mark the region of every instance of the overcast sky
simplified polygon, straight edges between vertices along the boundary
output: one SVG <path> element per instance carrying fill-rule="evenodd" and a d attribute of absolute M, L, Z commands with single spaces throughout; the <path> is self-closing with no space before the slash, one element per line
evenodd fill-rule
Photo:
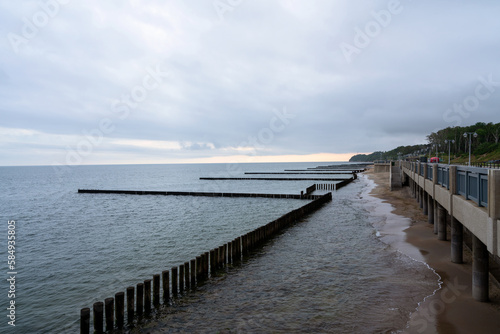
<path fill-rule="evenodd" d="M 468 125 L 478 122 L 500 122 L 500 1 L 419 1 L 247 0 L 93 1 L 62 0 L 18 1 L 0 0 L 0 165 L 35 165 L 70 164 L 292 161 L 346 160 L 352 155 L 426 142 L 425 135 L 447 126 Z"/>

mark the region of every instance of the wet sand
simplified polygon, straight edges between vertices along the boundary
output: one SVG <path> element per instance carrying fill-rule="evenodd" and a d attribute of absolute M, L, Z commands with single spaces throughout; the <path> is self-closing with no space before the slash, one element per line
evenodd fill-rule
<path fill-rule="evenodd" d="M 500 287 L 490 278 L 490 303 L 477 302 L 472 297 L 472 260 L 470 252 L 464 246 L 464 264 L 453 264 L 450 259 L 450 241 L 439 241 L 433 231 L 433 225 L 428 223 L 427 216 L 423 214 L 418 203 L 411 195 L 408 186 L 394 191 L 389 190 L 389 173 L 374 173 L 370 171 L 365 174 L 369 179 L 375 182 L 376 186 L 370 194 L 392 205 L 392 212 L 400 217 L 400 222 L 394 219 L 388 220 L 381 230 L 382 240 L 415 259 L 427 263 L 441 278 L 441 288 L 423 301 L 412 315 L 409 324 L 403 333 L 437 333 L 441 334 L 456 333 L 500 333 Z M 405 234 L 400 234 L 403 229 Z"/>

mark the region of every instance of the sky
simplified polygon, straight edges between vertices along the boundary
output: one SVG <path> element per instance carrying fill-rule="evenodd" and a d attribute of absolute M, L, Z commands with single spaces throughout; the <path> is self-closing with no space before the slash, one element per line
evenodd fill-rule
<path fill-rule="evenodd" d="M 354 154 L 390 150 L 398 146 L 426 143 L 427 134 L 449 126 L 465 126 L 480 122 L 500 122 L 500 1 L 435 1 L 253 0 L 88 1 L 65 0 L 0 1 L 0 166 L 170 163 L 314 161 L 346 161 Z"/>

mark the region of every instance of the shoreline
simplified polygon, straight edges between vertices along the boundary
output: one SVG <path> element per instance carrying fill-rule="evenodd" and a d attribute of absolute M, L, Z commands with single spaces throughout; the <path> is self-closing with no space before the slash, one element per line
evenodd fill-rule
<path fill-rule="evenodd" d="M 424 262 L 441 278 L 441 287 L 435 291 L 433 295 L 427 296 L 410 316 L 407 326 L 402 332 L 411 334 L 416 333 L 438 333 L 442 334 L 451 333 L 490 333 L 497 332 L 500 327 L 500 288 L 490 280 L 490 302 L 486 303 L 477 302 L 472 297 L 472 259 L 470 251 L 464 246 L 464 264 L 455 264 L 451 262 L 450 247 L 450 241 L 439 241 L 433 231 L 433 225 L 428 223 L 426 214 L 424 215 L 417 202 L 409 193 L 408 186 L 390 192 L 388 173 L 375 173 L 371 170 L 364 173 L 368 179 L 376 183 L 368 195 L 377 198 L 391 205 L 392 209 L 391 213 L 399 217 L 396 219 L 388 219 L 381 229 L 381 240 L 396 248 L 403 253 L 418 261 Z"/>

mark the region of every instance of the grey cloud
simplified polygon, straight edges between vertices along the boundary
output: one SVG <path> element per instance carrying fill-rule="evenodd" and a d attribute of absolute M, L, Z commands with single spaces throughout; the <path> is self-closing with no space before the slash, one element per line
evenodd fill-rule
<path fill-rule="evenodd" d="M 196 143 L 183 148 L 190 157 L 220 154 L 220 149 L 236 147 L 270 126 L 274 110 L 285 108 L 298 116 L 282 130 L 273 134 L 273 140 L 258 150 L 258 154 L 292 154 L 362 152 L 391 149 L 395 146 L 424 141 L 427 134 L 436 129 L 454 125 L 446 120 L 446 110 L 473 93 L 479 77 L 491 75 L 500 83 L 500 66 L 497 58 L 500 46 L 497 36 L 500 26 L 497 15 L 500 5 L 494 1 L 456 5 L 453 1 L 427 2 L 401 1 L 403 11 L 397 15 L 348 63 L 339 47 L 342 42 L 353 44 L 357 28 L 364 29 L 368 22 L 376 22 L 372 13 L 388 9 L 388 1 L 298 1 L 243 1 L 220 20 L 211 2 L 193 4 L 183 1 L 162 2 L 158 1 L 119 3 L 69 2 L 17 55 L 6 38 L 0 42 L 2 57 L 0 68 L 0 126 L 35 130 L 51 134 L 80 135 L 82 131 L 96 128 L 102 118 L 110 118 L 116 128 L 106 137 Z M 143 84 L 148 69 L 160 64 L 169 74 L 156 89 L 147 90 L 147 97 L 132 108 L 123 120 L 112 105 Z M 4 36 L 11 32 L 21 33 L 23 19 L 39 9 L 37 1 L 26 1 L 23 7 L 3 1 L 0 6 L 0 33 Z M 500 85 L 477 109 L 460 119 L 464 125 L 480 121 L 499 122 Z M 128 151 L 122 147 L 116 147 L 117 152 Z"/>

